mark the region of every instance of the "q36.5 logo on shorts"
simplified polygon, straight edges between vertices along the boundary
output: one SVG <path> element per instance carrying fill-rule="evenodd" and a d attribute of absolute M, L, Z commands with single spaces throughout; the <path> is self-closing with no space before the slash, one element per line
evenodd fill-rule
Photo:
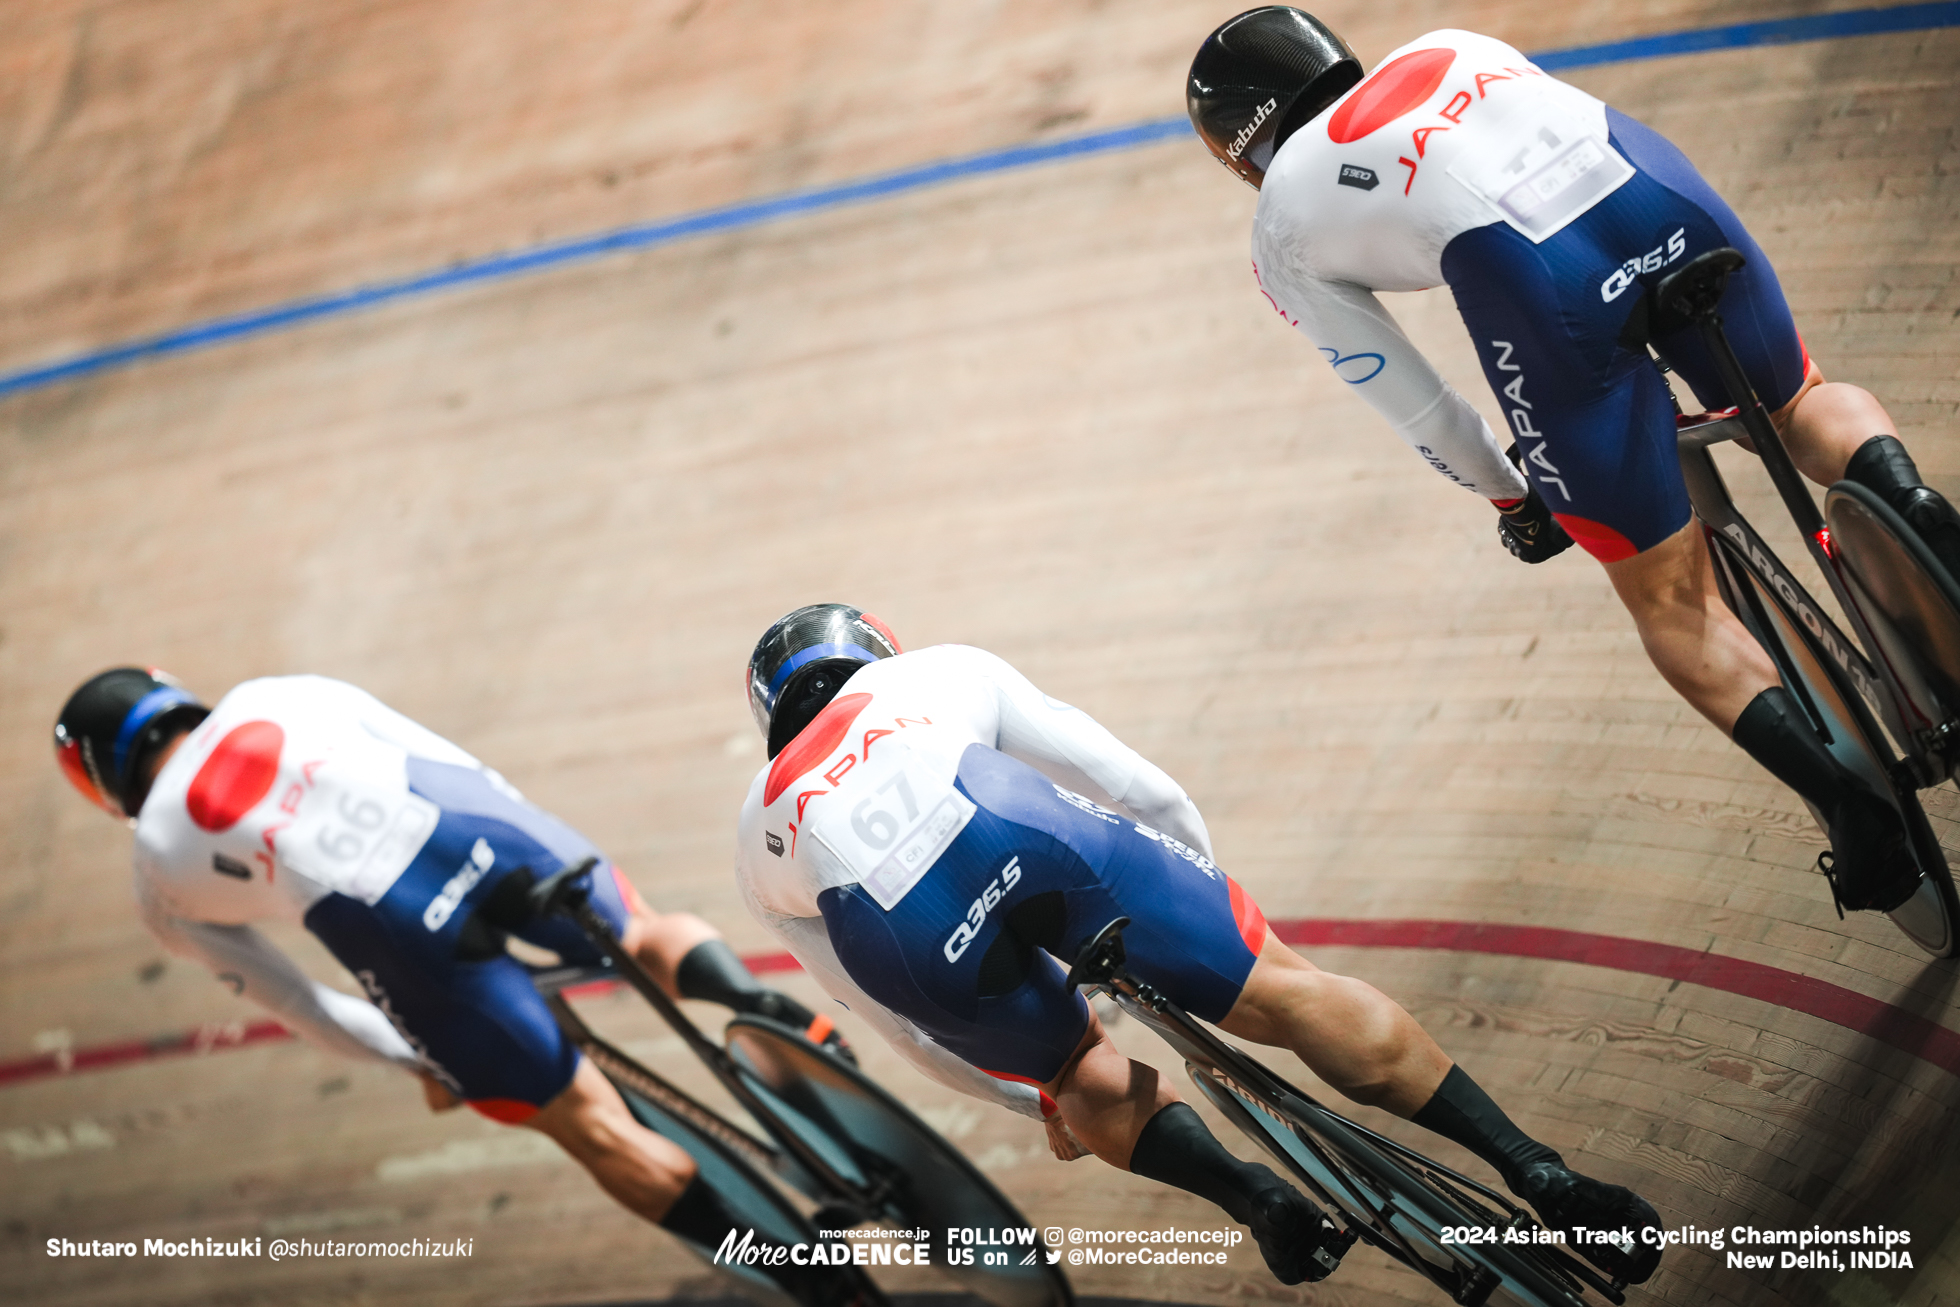
<path fill-rule="evenodd" d="M 943 946 L 943 953 L 949 963 L 957 962 L 973 941 L 989 913 L 998 905 L 1005 893 L 1017 884 L 1022 875 L 1017 856 L 1012 857 L 1000 873 L 971 904 L 965 920 L 953 931 Z"/>
<path fill-rule="evenodd" d="M 1665 246 L 1658 246 L 1644 255 L 1632 258 L 1616 269 L 1601 283 L 1600 291 L 1603 302 L 1612 302 L 1633 285 L 1638 275 L 1657 271 L 1679 259 L 1686 250 L 1685 231 L 1683 227 L 1668 237 Z"/>

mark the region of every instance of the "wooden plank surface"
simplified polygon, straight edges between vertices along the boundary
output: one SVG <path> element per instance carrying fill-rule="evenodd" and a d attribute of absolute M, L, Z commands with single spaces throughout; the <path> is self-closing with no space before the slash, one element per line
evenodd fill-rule
<path fill-rule="evenodd" d="M 338 319 L 0 401 L 0 1059 L 252 1017 L 194 966 L 164 959 L 129 909 L 126 834 L 75 799 L 48 763 L 47 725 L 72 684 L 107 663 L 155 661 L 212 697 L 244 677 L 305 669 L 348 678 L 480 754 L 615 855 L 656 905 L 704 912 L 745 952 L 774 947 L 737 905 L 728 876 L 734 812 L 762 753 L 735 682 L 754 636 L 789 606 L 834 597 L 872 608 L 911 646 L 958 640 L 993 649 L 1168 768 L 1205 809 L 1221 859 L 1275 918 L 1416 916 L 1550 926 L 1712 950 L 1821 978 L 1952 1026 L 1953 969 L 1923 964 L 1882 921 L 1838 921 L 1810 864 L 1821 844 L 1799 804 L 1661 685 L 1595 565 L 1577 554 L 1528 570 L 1501 553 L 1487 508 L 1432 476 L 1268 311 L 1244 262 L 1253 198 L 1188 140 L 934 189 Z M 16 367 L 196 319 L 782 189 L 1176 113 L 1189 51 L 1231 9 L 1188 3 L 763 3 L 286 5 L 44 2 L 0 38 L 7 258 L 0 260 L 0 364 Z M 527 1135 L 464 1116 L 429 1118 L 401 1077 L 288 1044 L 0 1088 L 0 1282 L 33 1303 L 562 1303 L 721 1291 Z M 1911 1224 L 1919 1269 L 1899 1275 L 1744 1275 L 1704 1250 L 1672 1256 L 1644 1302 L 1935 1302 L 1957 1296 L 1953 1078 L 1864 1035 L 1753 1000 L 1575 964 L 1408 950 L 1327 949 L 1318 959 L 1402 998 L 1523 1122 L 1592 1173 L 1642 1186 L 1673 1223 Z M 1582 69 L 1569 78 L 1680 141 L 1774 257 L 1814 356 L 1884 397 L 1933 483 L 1960 492 L 1955 33 L 1936 31 Z M 1053 1164 L 1031 1124 L 961 1102 L 869 1048 L 872 1069 L 935 1116 L 1043 1224 L 1216 1223 L 1204 1204 L 1091 1163 Z M 1774 4 L 1527 7 L 1487 0 L 1463 6 L 1345 5 L 1326 11 L 1368 61 L 1443 21 L 1542 49 L 1788 13 Z M 56 1261 L 43 1240 L 323 1233 L 476 1239 L 467 1263 Z M 1439 1296 L 1367 1253 L 1321 1289 L 1283 1290 L 1243 1251 L 1222 1274 L 1077 1272 L 1078 1291 L 1195 1302 L 1433 1302 Z M 1488 400 L 1446 292 L 1390 297 L 1407 330 L 1476 403 Z M 665 1048 L 652 1018 L 613 998 L 594 1014 L 641 1048 Z M 348 986 L 317 944 L 280 933 L 317 977 Z M 1951 847 L 1960 795 L 1928 796 Z"/>

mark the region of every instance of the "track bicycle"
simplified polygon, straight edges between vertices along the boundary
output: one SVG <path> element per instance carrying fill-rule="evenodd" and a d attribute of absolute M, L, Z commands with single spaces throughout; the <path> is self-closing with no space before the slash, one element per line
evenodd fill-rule
<path fill-rule="evenodd" d="M 1427 1278 L 1458 1305 L 1478 1307 L 1496 1297 L 1535 1307 L 1584 1307 L 1588 1290 L 1614 1305 L 1624 1303 L 1624 1281 L 1608 1280 L 1570 1254 L 1534 1217 L 1510 1198 L 1332 1111 L 1220 1037 L 1157 989 L 1127 970 L 1122 934 L 1130 919 L 1122 916 L 1085 944 L 1068 976 L 1068 985 L 1091 985 L 1165 1040 L 1185 1061 L 1186 1070 L 1202 1095 L 1318 1199 L 1347 1235 L 1371 1245 Z"/>
<path fill-rule="evenodd" d="M 562 1029 L 616 1087 L 638 1120 L 688 1151 L 729 1209 L 749 1221 L 757 1239 L 789 1246 L 839 1243 L 826 1233 L 874 1221 L 923 1232 L 928 1243 L 950 1228 L 1031 1231 L 1025 1260 L 953 1265 L 941 1252 L 932 1263 L 994 1307 L 1073 1307 L 1073 1292 L 1059 1265 L 1049 1263 L 1031 1222 L 953 1146 L 857 1069 L 783 1023 L 744 1014 L 728 1022 L 725 1049 L 702 1032 L 621 944 L 606 920 L 589 905 L 589 877 L 598 860 L 588 857 L 533 886 L 527 908 L 535 916 L 565 915 L 581 928 L 608 959 L 601 967 L 537 969 L 532 978 Z M 616 977 L 648 1002 L 764 1132 L 761 1138 L 691 1096 L 593 1031 L 569 1002 L 573 990 Z M 862 1266 L 833 1265 L 818 1302 L 805 1289 L 804 1307 L 883 1307 L 887 1300 Z M 771 1298 L 792 1292 L 764 1266 L 731 1265 L 717 1265 Z M 816 1206 L 808 1216 L 782 1191 L 785 1187 Z M 690 1245 L 713 1265 L 716 1250 Z"/>
<path fill-rule="evenodd" d="M 1703 253 L 1658 283 L 1654 330 L 1695 323 L 1714 358 L 1734 410 L 1706 421 L 1682 421 L 1677 440 L 1689 496 L 1712 555 L 1723 598 L 1771 658 L 1832 755 L 1900 813 L 1921 878 L 1912 896 L 1886 915 L 1918 948 L 1938 959 L 1960 955 L 1960 904 L 1947 863 L 1916 794 L 1947 781 L 1960 761 L 1960 586 L 1902 518 L 1870 488 L 1845 480 L 1829 488 L 1820 512 L 1726 338 L 1717 308 L 1727 277 L 1745 264 L 1742 254 L 1726 247 Z M 1737 509 L 1710 453 L 1711 446 L 1746 435 L 1754 446 L 1852 630 L 1855 642 L 1826 614 Z"/>

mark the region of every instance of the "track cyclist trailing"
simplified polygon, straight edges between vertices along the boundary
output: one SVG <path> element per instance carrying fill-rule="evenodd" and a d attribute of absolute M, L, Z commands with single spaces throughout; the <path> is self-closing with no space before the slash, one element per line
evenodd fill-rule
<path fill-rule="evenodd" d="M 771 759 L 754 780 L 740 816 L 737 873 L 747 905 L 822 985 L 924 1073 L 951 1088 L 1044 1120 L 1054 1155 L 1068 1161 L 1091 1151 L 1110 1164 L 1200 1195 L 1250 1227 L 1274 1275 L 1288 1284 L 1325 1277 L 1349 1242 L 1310 1201 L 1266 1167 L 1234 1159 L 1154 1069 L 1123 1056 L 1065 975 L 1084 943 L 1122 915 L 1130 969 L 1195 1014 L 1249 1040 L 1290 1049 L 1340 1093 L 1412 1120 L 1476 1152 L 1555 1229 L 1617 1230 L 1659 1226 L 1654 1209 L 1632 1192 L 1575 1174 L 1553 1150 L 1527 1137 L 1397 1004 L 1366 984 L 1318 970 L 1272 936 L 1256 903 L 1212 862 L 1205 822 L 1179 785 L 1082 712 L 1046 696 L 1000 658 L 969 646 L 939 646 L 906 653 L 878 620 L 846 605 L 820 604 L 794 610 L 765 631 L 749 663 L 749 699 Z M 1638 1282 L 1653 1274 L 1658 1246 L 1577 1244 L 1610 1275 Z"/>
<path fill-rule="evenodd" d="M 611 1196 L 639 1216 L 713 1248 L 734 1224 L 683 1149 L 637 1123 L 610 1082 L 561 1034 L 523 966 L 505 950 L 507 930 L 576 964 L 601 961 L 586 937 L 567 921 L 529 922 L 522 899 L 533 880 L 597 852 L 578 832 L 533 805 L 477 759 L 353 686 L 323 677 L 293 676 L 245 681 L 208 708 L 164 673 L 128 666 L 100 673 L 77 689 L 62 710 L 54 736 L 60 768 L 87 797 L 133 826 L 135 886 L 144 922 L 169 951 L 201 961 L 236 993 L 263 1006 L 296 1033 L 333 1052 L 391 1063 L 421 1078 L 430 1107 L 441 1110 L 463 1101 L 490 1119 L 542 1131 L 582 1164 Z M 629 949 L 670 992 L 785 1021 L 835 1045 L 829 1021 L 756 982 L 709 923 L 691 915 L 653 913 L 618 869 L 601 860 L 592 897 Z M 301 921 L 363 985 L 366 1001 L 311 981 L 249 923 L 267 920 Z"/>
<path fill-rule="evenodd" d="M 1544 74 L 1508 44 L 1462 30 L 1433 31 L 1394 51 L 1368 76 L 1340 37 L 1309 13 L 1274 5 L 1235 16 L 1203 41 L 1186 88 L 1192 121 L 1216 158 L 1260 193 L 1253 233 L 1254 273 L 1270 302 L 1435 470 L 1495 504 L 1504 543 L 1525 562 L 1542 562 L 1576 541 L 1603 564 L 1658 671 L 1686 700 L 1825 816 L 1834 855 L 1823 864 L 1841 908 L 1891 910 L 1912 895 L 1919 878 L 1898 813 L 1827 753 L 1765 653 L 1722 602 L 1678 466 L 1673 402 L 1649 346 L 1707 403 L 1725 392 L 1696 329 L 1650 322 L 1649 298 L 1661 276 L 1703 251 L 1730 245 L 1747 256 L 1718 307 L 1747 374 L 1802 473 L 1824 486 L 1850 477 L 1892 504 L 1954 574 L 1960 576 L 1960 516 L 1922 481 L 1879 401 L 1854 385 L 1827 382 L 1803 345 L 1770 264 L 1729 207 L 1669 141 L 1582 91 Z M 1486 423 L 1407 340 L 1375 294 L 1450 286 L 1529 478 L 1519 476 Z"/>

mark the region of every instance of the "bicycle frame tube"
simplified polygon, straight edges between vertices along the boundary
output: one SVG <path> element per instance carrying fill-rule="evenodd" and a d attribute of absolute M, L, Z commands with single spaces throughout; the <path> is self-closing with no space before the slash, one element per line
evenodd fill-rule
<path fill-rule="evenodd" d="M 1887 682 L 1786 567 L 1737 509 L 1709 451 L 1712 446 L 1746 433 L 1738 416 L 1684 428 L 1679 435 L 1679 456 L 1690 500 L 1697 518 L 1712 531 L 1726 537 L 1763 583 L 1785 600 L 1827 656 L 1848 677 L 1866 701 L 1875 707 L 1896 740 L 1910 740 L 1900 708 Z M 1863 619 L 1855 604 L 1848 602 L 1837 579 L 1835 564 L 1825 554 L 1819 559 L 1845 613 L 1861 628 Z"/>
<path fill-rule="evenodd" d="M 1458 1301 L 1482 1302 L 1499 1282 L 1490 1271 L 1474 1263 L 1437 1264 L 1412 1242 L 1399 1223 L 1412 1213 L 1405 1195 L 1378 1189 L 1381 1182 L 1328 1155 L 1328 1145 L 1315 1135 L 1348 1136 L 1347 1149 L 1377 1149 L 1380 1160 L 1427 1177 L 1429 1184 L 1443 1191 L 1456 1190 L 1455 1203 L 1471 1203 L 1470 1194 L 1492 1203 L 1497 1211 L 1488 1224 L 1520 1228 L 1535 1221 L 1509 1198 L 1327 1108 L 1224 1041 L 1152 987 L 1121 969 L 1098 985 L 1185 1057 L 1189 1072 L 1235 1088 L 1290 1134 L 1329 1174 L 1319 1181 L 1292 1161 L 1280 1158 L 1308 1188 L 1346 1215 L 1351 1229 L 1369 1244 L 1417 1272 Z M 1577 1302 L 1588 1287 L 1616 1305 L 1625 1302 L 1621 1291 L 1559 1248 L 1540 1251 L 1553 1266 L 1538 1268 L 1555 1286 L 1562 1275 L 1566 1301 Z M 1228 1094 L 1229 1102 L 1213 1101 L 1230 1119 L 1235 1112 L 1251 1114 L 1252 1108 Z M 1293 1120 L 1310 1114 L 1320 1122 L 1308 1129 Z M 1325 1189 L 1328 1179 L 1341 1188 L 1341 1195 Z M 1264 1128 L 1240 1123 L 1250 1133 Z"/>
<path fill-rule="evenodd" d="M 761 1169 L 769 1170 L 797 1190 L 810 1194 L 814 1181 L 794 1159 L 725 1119 L 596 1034 L 573 1009 L 560 990 L 604 973 L 574 973 L 548 973 L 535 977 L 535 983 L 546 996 L 547 1006 L 564 1032 L 608 1077 L 622 1079 L 636 1092 Z"/>
<path fill-rule="evenodd" d="M 854 1200 L 871 1197 L 840 1173 L 818 1150 L 783 1121 L 749 1085 L 728 1053 L 701 1033 L 637 960 L 622 948 L 609 923 L 585 900 L 567 908 L 568 914 L 596 945 L 604 949 L 621 979 L 647 1000 L 757 1123 L 761 1125 L 790 1156 L 837 1198 Z"/>

